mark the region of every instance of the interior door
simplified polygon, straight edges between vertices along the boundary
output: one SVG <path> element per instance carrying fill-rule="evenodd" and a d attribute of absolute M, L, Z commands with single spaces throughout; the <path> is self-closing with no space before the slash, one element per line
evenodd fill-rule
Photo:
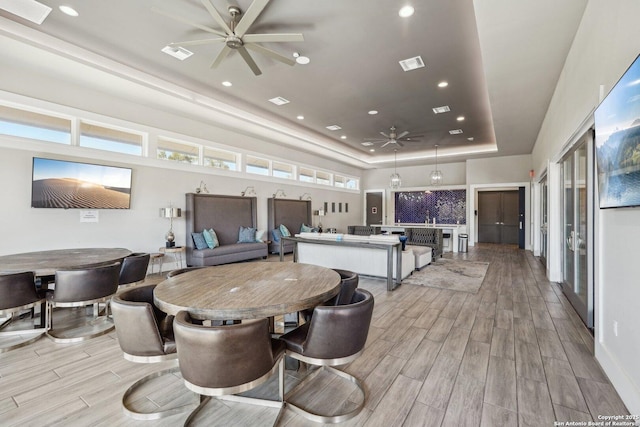
<path fill-rule="evenodd" d="M 485 243 L 501 243 L 501 229 L 500 225 L 501 219 L 501 192 L 489 191 L 491 192 L 478 192 L 478 242 Z"/>
<path fill-rule="evenodd" d="M 383 208 L 384 192 L 367 192 L 365 198 L 366 196 L 366 225 L 383 225 Z"/>
<path fill-rule="evenodd" d="M 520 200 L 519 191 L 516 190 L 512 191 L 487 191 L 478 193 L 478 242 L 485 243 L 514 244 L 519 244 L 520 226 L 520 221 L 519 212 Z"/>

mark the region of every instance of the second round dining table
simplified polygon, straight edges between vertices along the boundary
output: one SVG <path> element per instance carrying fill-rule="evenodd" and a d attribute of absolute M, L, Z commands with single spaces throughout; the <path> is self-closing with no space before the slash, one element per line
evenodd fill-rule
<path fill-rule="evenodd" d="M 196 269 L 170 278 L 158 284 L 154 291 L 154 301 L 157 307 L 168 314 L 174 315 L 183 310 L 187 310 L 192 317 L 203 320 L 236 320 L 272 317 L 314 307 L 330 299 L 339 293 L 341 277 L 335 270 L 313 265 L 285 262 L 247 262 Z"/>

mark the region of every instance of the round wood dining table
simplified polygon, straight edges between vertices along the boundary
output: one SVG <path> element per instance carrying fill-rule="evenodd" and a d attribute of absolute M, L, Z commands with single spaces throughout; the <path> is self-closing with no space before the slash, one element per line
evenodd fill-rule
<path fill-rule="evenodd" d="M 55 275 L 56 270 L 60 270 L 72 268 L 86 268 L 110 263 L 121 260 L 132 253 L 130 250 L 122 248 L 80 248 L 76 249 L 70 249 L 50 250 L 0 256 L 0 273 L 7 273 L 25 271 L 34 271 L 37 277 L 50 276 Z"/>
<path fill-rule="evenodd" d="M 339 293 L 341 276 L 333 270 L 314 265 L 284 262 L 247 262 L 196 269 L 170 278 L 158 284 L 154 291 L 154 301 L 157 307 L 168 314 L 174 315 L 183 310 L 188 311 L 192 317 L 202 320 L 235 320 L 271 317 L 314 307 L 330 299 Z"/>

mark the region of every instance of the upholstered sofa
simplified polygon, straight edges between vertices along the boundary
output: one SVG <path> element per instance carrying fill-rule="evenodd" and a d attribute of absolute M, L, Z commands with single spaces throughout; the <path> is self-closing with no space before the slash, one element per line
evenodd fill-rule
<path fill-rule="evenodd" d="M 302 224 L 309 226 L 312 221 L 312 216 L 311 201 L 307 200 L 285 199 L 270 198 L 267 200 L 268 206 L 268 229 L 270 242 L 268 252 L 274 254 L 280 254 L 280 225 L 285 225 L 292 235 L 301 231 Z M 284 254 L 293 252 L 294 246 L 293 242 L 287 241 L 283 241 L 283 252 Z"/>
<path fill-rule="evenodd" d="M 211 266 L 267 257 L 268 251 L 267 242 L 238 243 L 240 226 L 254 228 L 257 221 L 257 201 L 255 197 L 244 197 L 189 193 L 186 196 L 186 253 L 188 266 Z M 209 249 L 197 249 L 191 233 L 198 233 L 210 228 L 214 229 L 220 246 Z"/>
<path fill-rule="evenodd" d="M 406 244 L 410 246 L 427 246 L 432 248 L 432 258 L 435 259 L 442 256 L 443 252 L 443 233 L 442 229 L 436 228 L 430 228 L 405 228 L 405 235 L 407 236 L 407 240 Z M 415 268 L 419 268 L 417 264 Z"/>
<path fill-rule="evenodd" d="M 295 237 L 303 240 L 296 242 L 296 261 L 331 268 L 348 270 L 363 275 L 378 277 L 386 277 L 391 283 L 391 278 L 397 284 L 412 273 L 415 267 L 414 255 L 411 250 L 401 251 L 400 264 L 400 272 L 398 273 L 398 259 L 399 239 L 398 235 L 385 236 L 381 235 L 357 236 L 345 234 L 311 233 L 299 233 Z M 388 245 L 394 246 L 392 252 L 392 274 L 388 275 L 388 252 L 383 248 Z M 389 283 L 390 291 L 394 286 Z"/>

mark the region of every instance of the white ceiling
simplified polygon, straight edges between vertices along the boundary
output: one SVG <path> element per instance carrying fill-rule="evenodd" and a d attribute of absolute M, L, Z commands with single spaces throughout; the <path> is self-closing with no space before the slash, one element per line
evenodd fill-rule
<path fill-rule="evenodd" d="M 208 38 L 210 34 L 156 12 L 153 7 L 204 26 L 219 28 L 200 0 L 109 0 L 41 0 L 54 9 L 41 25 L 34 24 L 0 9 L 0 16 L 14 22 L 0 27 L 0 32 L 24 43 L 28 31 L 30 44 L 51 50 L 53 38 L 82 49 L 66 57 L 85 64 L 103 56 L 130 69 L 148 74 L 174 88 L 178 87 L 228 106 L 229 111 L 240 109 L 275 132 L 282 135 L 282 144 L 291 145 L 292 138 L 299 141 L 299 148 L 339 160 L 356 159 L 361 168 L 387 166 L 393 161 L 394 145 L 366 147 L 361 143 L 389 132 L 391 126 L 425 136 L 405 144 L 398 152 L 398 164 L 424 164 L 432 161 L 435 144 L 439 144 L 438 155 L 450 161 L 479 157 L 530 154 L 587 1 L 583 0 L 445 0 L 408 0 L 416 9 L 411 18 L 399 18 L 398 10 L 402 3 L 392 0 L 311 1 L 307 0 L 272 0 L 246 33 L 303 33 L 305 42 L 264 43 L 264 46 L 290 57 L 295 51 L 312 59 L 309 65 L 288 66 L 257 53 L 250 52 L 263 74 L 255 77 L 237 52 L 232 52 L 215 70 L 209 67 L 223 44 L 188 46 L 195 55 L 182 62 L 159 51 L 171 42 Z M 224 18 L 231 3 L 246 11 L 252 0 L 210 0 Z M 420 55 L 427 66 L 405 73 L 397 61 Z M 13 55 L 26 66 L 47 66 L 35 52 L 31 61 L 25 59 L 27 49 Z M 74 19 L 57 10 L 60 4 L 72 5 L 81 15 Z M 266 100 L 280 95 L 291 103 L 277 107 Z M 434 115 L 432 107 L 450 105 L 450 113 Z M 116 81 L 102 80 L 104 85 L 118 91 Z M 463 135 L 448 135 L 450 129 L 463 129 Z M 436 87 L 442 79 L 450 83 L 445 89 Z M 340 125 L 343 130 L 329 131 L 325 126 Z M 231 89 L 220 85 L 225 80 L 233 82 Z M 3 53 L 5 60 L 11 60 L 9 49 Z M 380 111 L 377 115 L 366 114 L 373 109 Z M 302 113 L 304 120 L 295 119 Z"/>

